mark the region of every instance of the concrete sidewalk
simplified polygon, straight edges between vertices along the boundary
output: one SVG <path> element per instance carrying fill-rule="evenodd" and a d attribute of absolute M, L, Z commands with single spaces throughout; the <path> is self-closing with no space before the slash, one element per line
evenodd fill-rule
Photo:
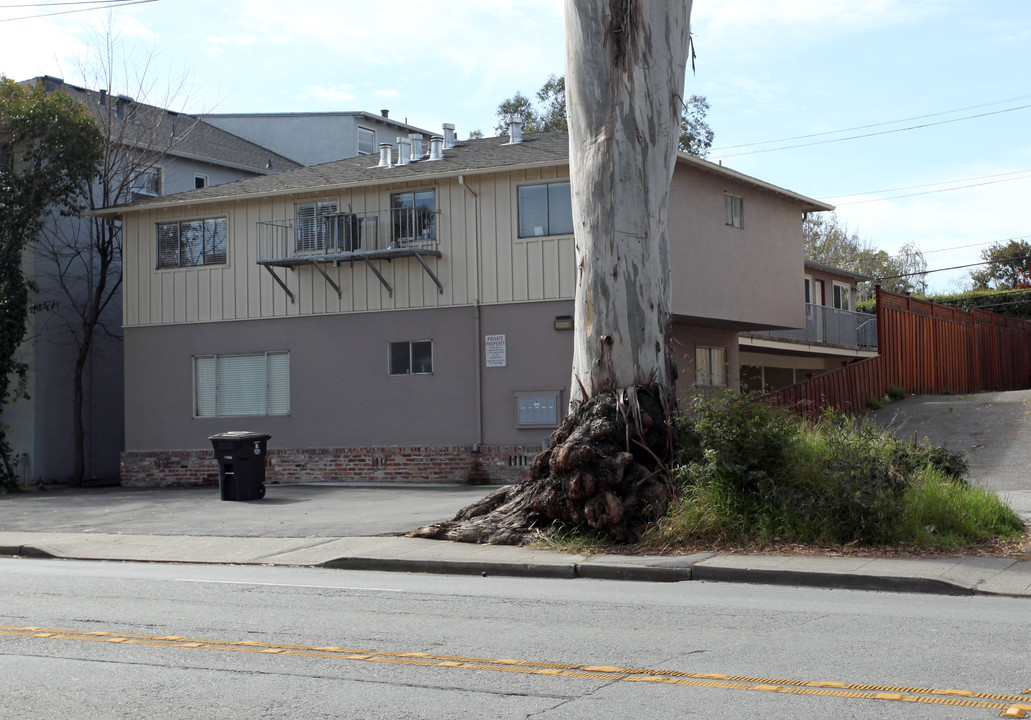
<path fill-rule="evenodd" d="M 654 581 L 700 580 L 947 594 L 989 594 L 1031 598 L 1031 562 L 997 558 L 967 558 L 915 560 L 797 556 L 748 556 L 705 553 L 683 556 L 598 555 L 588 557 L 533 548 L 475 545 L 401 537 L 403 532 L 447 517 L 492 489 L 483 487 L 308 485 L 272 486 L 263 501 L 221 502 L 217 488 L 200 488 L 59 490 L 0 496 L 0 555 L 88 560 L 305 566 L 386 571 Z"/>

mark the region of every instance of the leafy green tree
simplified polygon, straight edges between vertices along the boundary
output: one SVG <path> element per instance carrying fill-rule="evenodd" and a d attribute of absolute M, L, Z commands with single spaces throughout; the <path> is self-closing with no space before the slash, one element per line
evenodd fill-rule
<path fill-rule="evenodd" d="M 981 252 L 982 258 L 988 265 L 970 272 L 974 290 L 1010 290 L 1031 289 L 1031 243 L 1022 240 L 1011 240 L 1005 243 L 996 243 Z"/>
<path fill-rule="evenodd" d="M 804 253 L 807 260 L 872 277 L 884 290 L 901 293 L 925 293 L 927 264 L 922 252 L 911 242 L 901 248 L 896 256 L 875 248 L 840 220 L 835 213 L 808 215 L 803 224 Z M 873 297 L 873 282 L 860 283 L 858 288 L 859 302 Z"/>
<path fill-rule="evenodd" d="M 66 96 L 47 93 L 42 85 L 30 89 L 0 75 L 0 409 L 14 396 L 24 393 L 26 365 L 18 359 L 16 353 L 24 337 L 31 306 L 32 283 L 26 280 L 22 268 L 23 251 L 38 236 L 49 213 L 72 214 L 83 205 L 83 185 L 96 175 L 103 152 L 102 138 L 96 124 L 83 107 Z M 0 424 L 0 481 L 13 487 L 15 480 L 5 428 Z"/>
<path fill-rule="evenodd" d="M 550 75 L 545 83 L 536 93 L 536 103 L 519 92 L 499 104 L 496 114 L 497 120 L 494 130 L 497 135 L 505 135 L 508 131 L 508 118 L 512 115 L 519 115 L 523 121 L 522 130 L 528 133 L 568 130 L 567 122 L 565 80 L 564 76 Z M 706 121 L 710 105 L 704 96 L 692 95 L 684 105 L 681 116 L 681 130 L 678 150 L 699 157 L 706 157 L 714 139 L 714 133 Z"/>

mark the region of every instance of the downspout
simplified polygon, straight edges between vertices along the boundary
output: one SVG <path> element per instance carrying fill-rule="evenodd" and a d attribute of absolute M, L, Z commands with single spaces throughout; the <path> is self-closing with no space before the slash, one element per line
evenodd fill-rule
<path fill-rule="evenodd" d="M 473 449 L 476 453 L 480 452 L 483 442 L 483 421 L 482 378 L 481 333 L 480 295 L 481 276 L 479 257 L 479 237 L 480 209 L 478 201 L 478 195 L 465 181 L 464 175 L 458 175 L 458 181 L 473 197 L 474 208 L 473 249 L 473 256 L 475 271 L 475 283 L 473 289 L 473 296 L 476 368 L 475 373 L 476 434 L 476 442 Z"/>

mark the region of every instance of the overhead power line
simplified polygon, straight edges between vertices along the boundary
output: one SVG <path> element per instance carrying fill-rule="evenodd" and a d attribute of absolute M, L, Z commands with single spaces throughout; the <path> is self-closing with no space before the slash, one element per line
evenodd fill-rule
<path fill-rule="evenodd" d="M 980 262 L 944 268 L 940 268 L 876 278 L 877 281 L 918 276 L 939 272 L 993 264 L 1007 262 L 1012 262 L 1031 259 L 1031 255 Z"/>
<path fill-rule="evenodd" d="M 986 117 L 1031 108 L 1030 104 L 1016 107 L 934 122 L 881 131 L 812 142 L 778 147 L 754 150 L 739 153 L 723 154 L 716 154 L 720 158 L 729 158 L 762 153 L 779 151 L 840 142 L 902 132 Z"/>
<path fill-rule="evenodd" d="M 35 7 L 46 7 L 60 5 L 91 4 L 94 7 L 89 7 L 18 17 L 0 19 L 0 23 L 19 21 L 98 10 L 102 10 L 125 7 L 127 6 L 157 2 L 157 0 L 98 0 L 97 2 L 91 3 L 76 3 L 76 2 L 35 5 Z M 18 6 L 2 6 L 5 7 L 20 7 Z M 30 5 L 26 7 L 34 7 Z"/>
<path fill-rule="evenodd" d="M 746 147 L 778 143 L 855 131 L 907 122 L 972 110 L 1006 103 L 1022 101 L 1031 98 L 1031 94 L 1018 97 L 954 109 L 894 120 L 851 127 L 838 130 L 826 131 L 770 140 L 712 148 L 711 151 L 715 152 Z"/>
<path fill-rule="evenodd" d="M 849 193 L 845 193 L 829 196 L 824 196 L 820 198 L 823 201 L 829 201 L 838 198 L 850 197 L 905 190 L 953 184 L 953 183 L 1002 177 L 1021 174 L 1027 174 L 1031 173 L 1031 169 L 1025 169 L 1023 170 L 980 176 L 969 177 L 937 182 L 883 189 Z"/>
<path fill-rule="evenodd" d="M 958 190 L 997 184 L 1022 180 L 1031 179 L 1031 171 L 1020 171 L 1027 173 L 1021 177 L 999 179 L 947 188 L 943 188 L 913 193 L 907 193 L 877 198 L 872 198 L 847 202 L 836 202 L 835 205 L 842 206 L 880 202 L 896 199 L 942 193 Z"/>

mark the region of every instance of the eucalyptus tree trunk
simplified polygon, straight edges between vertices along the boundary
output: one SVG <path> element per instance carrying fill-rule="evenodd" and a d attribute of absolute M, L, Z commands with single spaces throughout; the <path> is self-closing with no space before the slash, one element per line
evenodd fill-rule
<path fill-rule="evenodd" d="M 670 352 L 671 294 L 667 219 L 671 181 L 679 138 L 685 68 L 690 44 L 690 0 L 566 0 L 566 89 L 577 278 L 570 413 L 551 439 L 551 447 L 535 458 L 528 480 L 516 487 L 504 488 L 462 511 L 452 520 L 416 530 L 414 536 L 474 542 L 521 543 L 558 523 L 599 530 L 617 541 L 635 540 L 645 523 L 660 513 L 672 492 L 662 467 L 672 451 L 666 416 L 675 404 L 675 369 Z"/>
<path fill-rule="evenodd" d="M 566 83 L 577 276 L 571 399 L 573 406 L 601 392 L 650 385 L 672 400 L 673 374 L 669 352 L 671 292 L 667 217 L 671 182 L 680 132 L 685 69 L 689 47 L 690 0 L 571 0 L 566 3 Z"/>

